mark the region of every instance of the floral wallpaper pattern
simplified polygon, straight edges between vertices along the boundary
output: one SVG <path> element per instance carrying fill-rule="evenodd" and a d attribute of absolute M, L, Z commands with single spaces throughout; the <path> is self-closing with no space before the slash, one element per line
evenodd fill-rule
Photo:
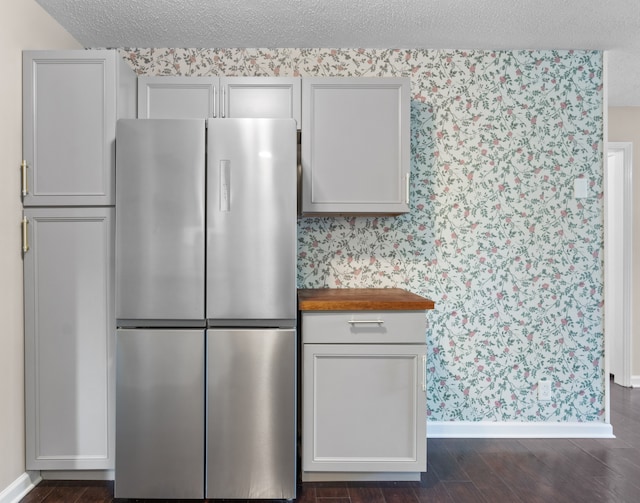
<path fill-rule="evenodd" d="M 594 51 L 482 51 L 318 49 L 122 49 L 121 54 L 139 74 L 163 75 L 330 76 L 409 76 L 411 80 L 411 213 L 399 217 L 309 218 L 299 219 L 298 287 L 401 287 L 436 300 L 436 309 L 428 313 L 428 415 L 431 421 L 603 421 L 604 403 L 603 343 L 602 54 Z M 535 386 L 542 377 L 553 382 L 553 401 L 539 403 Z M 573 198 L 574 178 L 588 179 L 589 198 Z"/>

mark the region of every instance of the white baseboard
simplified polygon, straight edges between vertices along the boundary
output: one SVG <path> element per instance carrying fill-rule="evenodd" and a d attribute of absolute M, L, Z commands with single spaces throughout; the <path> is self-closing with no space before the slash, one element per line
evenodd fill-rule
<path fill-rule="evenodd" d="M 479 422 L 463 421 L 450 422 L 434 421 L 427 421 L 427 438 L 434 438 L 615 438 L 611 424 L 599 423 L 587 423 L 573 422 L 569 423 L 549 422 L 495 422 L 483 421 Z"/>
<path fill-rule="evenodd" d="M 6 488 L 0 492 L 0 503 L 17 503 L 37 485 L 42 480 L 38 471 L 28 471 L 23 474 Z"/>
<path fill-rule="evenodd" d="M 401 481 L 419 481 L 421 478 L 421 472 L 312 472 L 302 471 L 301 476 L 302 482 L 327 482 L 350 481 L 390 481 L 394 482 Z"/>
<path fill-rule="evenodd" d="M 640 387 L 640 376 L 636 375 L 637 376 L 631 376 L 631 385 L 633 388 L 637 388 Z"/>
<path fill-rule="evenodd" d="M 40 473 L 43 480 L 108 480 L 106 481 L 114 480 L 114 470 L 42 470 Z"/>

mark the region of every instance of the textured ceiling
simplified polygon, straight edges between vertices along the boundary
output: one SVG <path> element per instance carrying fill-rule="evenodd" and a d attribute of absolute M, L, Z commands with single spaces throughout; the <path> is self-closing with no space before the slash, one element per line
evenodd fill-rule
<path fill-rule="evenodd" d="M 85 47 L 176 47 L 209 48 L 273 47 L 481 49 L 595 49 L 608 51 L 608 97 L 610 106 L 640 106 L 640 0 L 36 0 Z"/>

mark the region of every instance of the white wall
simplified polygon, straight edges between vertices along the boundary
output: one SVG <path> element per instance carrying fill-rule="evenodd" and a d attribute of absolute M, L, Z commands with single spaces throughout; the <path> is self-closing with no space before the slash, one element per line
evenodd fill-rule
<path fill-rule="evenodd" d="M 640 160 L 640 107 L 610 107 L 608 111 L 608 141 L 613 142 L 633 142 L 633 190 L 635 200 L 640 193 L 640 174 L 636 168 Z M 636 308 L 640 303 L 640 262 L 640 232 L 637 231 L 640 220 L 640 204 L 634 204 L 633 212 L 634 230 L 634 237 L 632 257 L 633 274 L 632 291 L 633 298 L 632 341 L 632 349 L 633 353 L 631 373 L 632 377 L 640 375 L 640 311 Z"/>
<path fill-rule="evenodd" d="M 23 49 L 48 49 L 81 48 L 80 44 L 56 22 L 33 0 L 2 0 L 0 4 L 0 59 L 3 63 L 0 83 L 0 306 L 0 493 L 25 472 L 24 442 L 23 316 L 22 293 L 22 264 L 19 222 L 21 218 L 20 181 L 19 165 L 22 158 L 22 122 L 21 101 L 22 97 L 21 54 Z"/>

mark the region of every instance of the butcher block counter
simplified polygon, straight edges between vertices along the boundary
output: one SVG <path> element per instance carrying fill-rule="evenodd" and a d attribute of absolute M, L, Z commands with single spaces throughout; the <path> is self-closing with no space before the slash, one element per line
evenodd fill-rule
<path fill-rule="evenodd" d="M 399 288 L 344 288 L 338 289 L 324 288 L 322 289 L 298 289 L 298 306 L 301 311 L 393 311 L 428 310 L 434 309 L 434 301 Z"/>
<path fill-rule="evenodd" d="M 433 301 L 398 288 L 378 289 L 327 289 L 298 289 L 302 349 L 302 481 L 311 481 L 420 480 L 420 473 L 426 471 L 426 348 L 427 310 L 435 309 Z"/>

